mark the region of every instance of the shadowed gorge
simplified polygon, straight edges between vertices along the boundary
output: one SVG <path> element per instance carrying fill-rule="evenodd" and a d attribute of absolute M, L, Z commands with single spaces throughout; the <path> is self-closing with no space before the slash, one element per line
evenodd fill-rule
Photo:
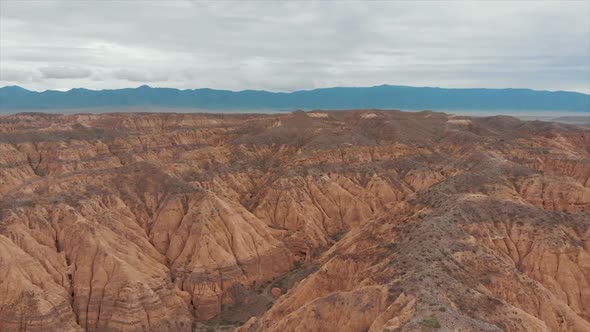
<path fill-rule="evenodd" d="M 481 331 L 590 331 L 590 130 L 581 127 L 502 116 L 476 118 L 426 111 L 414 113 L 365 109 L 349 111 L 320 111 L 262 115 L 139 113 L 54 115 L 26 113 L 0 117 L 0 331 L 231 331 L 428 331 L 432 330 Z"/>

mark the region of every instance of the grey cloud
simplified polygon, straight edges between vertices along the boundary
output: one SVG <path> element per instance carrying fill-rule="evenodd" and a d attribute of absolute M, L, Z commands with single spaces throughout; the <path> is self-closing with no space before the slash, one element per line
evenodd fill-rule
<path fill-rule="evenodd" d="M 39 70 L 41 73 L 43 78 L 52 79 L 75 79 L 86 78 L 91 77 L 92 73 L 89 69 L 77 67 L 61 66 L 54 66 L 41 68 Z"/>
<path fill-rule="evenodd" d="M 0 68 L 0 81 L 9 82 L 20 83 L 24 83 L 29 82 L 37 78 L 35 73 L 31 71 L 27 70 L 23 70 L 8 68 Z"/>
<path fill-rule="evenodd" d="M 156 2 L 78 2 L 49 0 L 38 2 L 0 1 L 1 52 L 3 69 L 59 67 L 63 64 L 88 69 L 91 73 L 58 81 L 10 76 L 30 83 L 27 87 L 42 89 L 55 86 L 116 88 L 134 83 L 148 83 L 183 88 L 264 89 L 282 91 L 339 85 L 352 86 L 390 84 L 481 87 L 523 87 L 590 92 L 590 2 L 485 2 L 481 3 L 425 1 L 415 2 L 212 2 L 190 1 Z"/>

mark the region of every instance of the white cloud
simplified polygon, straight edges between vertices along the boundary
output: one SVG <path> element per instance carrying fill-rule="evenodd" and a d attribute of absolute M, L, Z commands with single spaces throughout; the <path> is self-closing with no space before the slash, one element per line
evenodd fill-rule
<path fill-rule="evenodd" d="M 152 72 L 133 69 L 127 69 L 118 69 L 113 72 L 113 77 L 117 79 L 125 80 L 133 82 L 163 82 L 168 80 L 168 76 L 164 73 L 156 73 Z"/>

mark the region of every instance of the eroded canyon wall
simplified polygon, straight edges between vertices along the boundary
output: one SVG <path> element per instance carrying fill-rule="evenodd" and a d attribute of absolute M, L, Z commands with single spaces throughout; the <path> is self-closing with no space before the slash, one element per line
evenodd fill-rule
<path fill-rule="evenodd" d="M 497 331 L 589 331 L 590 323 L 590 131 L 571 126 L 536 121 L 524 122 L 510 117 L 468 118 L 439 113 L 360 110 L 341 112 L 298 112 L 280 115 L 137 114 L 66 115 L 24 114 L 0 117 L 0 330 L 17 331 L 191 331 L 229 310 L 247 312 L 260 297 L 271 303 L 238 329 L 242 331 L 362 331 L 450 329 Z M 300 277 L 270 294 L 271 287 L 296 275 Z"/>

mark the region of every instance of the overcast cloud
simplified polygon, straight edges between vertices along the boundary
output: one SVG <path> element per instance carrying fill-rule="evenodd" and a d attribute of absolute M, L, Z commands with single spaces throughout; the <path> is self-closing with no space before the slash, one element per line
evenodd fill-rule
<path fill-rule="evenodd" d="M 17 85 L 36 90 L 83 87 L 95 89 L 133 87 L 143 84 L 181 88 L 263 89 L 274 91 L 287 91 L 335 86 L 368 86 L 384 84 L 451 87 L 524 87 L 548 90 L 570 90 L 590 93 L 590 1 L 456 2 L 353 2 L 349 1 L 303 2 L 95 1 L 0 1 L 0 86 Z"/>

